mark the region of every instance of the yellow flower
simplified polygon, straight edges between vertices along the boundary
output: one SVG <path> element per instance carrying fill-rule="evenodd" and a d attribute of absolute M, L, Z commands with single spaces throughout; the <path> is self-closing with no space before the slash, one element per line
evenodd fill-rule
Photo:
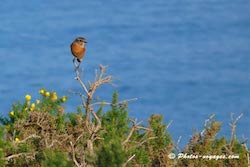
<path fill-rule="evenodd" d="M 28 93 L 25 97 L 26 101 L 30 101 L 31 99 L 31 97 Z"/>
<path fill-rule="evenodd" d="M 46 92 L 45 95 L 47 97 L 51 96 L 50 95 L 50 92 Z"/>
<path fill-rule="evenodd" d="M 53 100 L 57 100 L 58 96 L 57 98 L 57 94 L 58 93 L 54 92 L 53 91 L 51 99 Z"/>
<path fill-rule="evenodd" d="M 63 96 L 62 99 L 63 102 L 66 102 L 67 101 L 67 97 L 65 96 Z"/>
<path fill-rule="evenodd" d="M 35 103 L 32 103 L 31 106 L 30 111 L 34 111 L 35 107 Z"/>
<path fill-rule="evenodd" d="M 10 114 L 10 116 L 14 116 L 15 112 L 14 114 L 14 111 L 11 111 Z"/>
<path fill-rule="evenodd" d="M 35 103 L 32 103 L 31 106 L 31 108 L 35 108 Z"/>
<path fill-rule="evenodd" d="M 15 140 L 17 142 L 21 141 L 20 140 L 20 139 L 16 137 Z"/>
<path fill-rule="evenodd" d="M 40 100 L 36 100 L 36 104 L 40 104 Z"/>
<path fill-rule="evenodd" d="M 42 89 L 38 92 L 43 95 L 44 95 L 45 91 L 46 90 Z"/>

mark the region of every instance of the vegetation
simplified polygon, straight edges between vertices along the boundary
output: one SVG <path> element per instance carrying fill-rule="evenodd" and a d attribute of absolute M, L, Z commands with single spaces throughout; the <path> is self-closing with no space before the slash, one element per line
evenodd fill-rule
<path fill-rule="evenodd" d="M 200 132 L 196 132 L 191 138 L 189 143 L 183 151 L 178 148 L 178 141 L 176 145 L 167 131 L 168 125 L 163 123 L 163 119 L 162 115 L 153 114 L 145 124 L 129 117 L 127 109 L 128 102 L 136 99 L 132 99 L 121 101 L 118 100 L 118 94 L 115 90 L 111 103 L 103 101 L 97 101 L 94 97 L 96 90 L 102 85 L 112 82 L 112 77 L 105 74 L 106 67 L 101 65 L 99 72 L 95 72 L 95 78 L 93 82 L 89 82 L 87 86 L 83 81 L 76 65 L 76 78 L 84 92 L 70 92 L 80 96 L 82 103 L 78 108 L 77 112 L 73 113 L 64 113 L 64 103 L 69 98 L 65 96 L 59 97 L 56 92 L 52 92 L 41 88 L 40 92 L 41 98 L 37 100 L 33 101 L 31 95 L 26 95 L 23 103 L 19 102 L 13 105 L 8 117 L 1 117 L 0 136 L 0 166 L 13 167 L 11 166 L 58 167 L 70 167 L 75 166 L 79 167 L 92 166 L 108 167 L 135 166 L 150 166 L 154 167 L 159 166 L 216 166 L 220 167 L 225 166 L 230 166 L 235 167 L 239 166 L 244 167 L 249 165 L 249 151 L 246 145 L 246 141 L 240 142 L 235 133 L 236 124 L 241 116 L 233 120 L 231 126 L 232 130 L 232 134 L 230 139 L 216 137 L 221 127 L 221 123 L 214 120 L 212 116 L 205 121 L 204 130 Z"/>

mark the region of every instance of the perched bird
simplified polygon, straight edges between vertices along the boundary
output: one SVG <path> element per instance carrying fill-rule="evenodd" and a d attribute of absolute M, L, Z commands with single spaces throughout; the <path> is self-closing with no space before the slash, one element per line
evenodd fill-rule
<path fill-rule="evenodd" d="M 87 43 L 86 39 L 82 37 L 79 37 L 75 39 L 71 45 L 71 51 L 74 57 L 73 61 L 74 63 L 76 58 L 79 63 L 82 61 L 82 60 L 84 56 L 86 48 L 85 50 L 85 44 Z"/>

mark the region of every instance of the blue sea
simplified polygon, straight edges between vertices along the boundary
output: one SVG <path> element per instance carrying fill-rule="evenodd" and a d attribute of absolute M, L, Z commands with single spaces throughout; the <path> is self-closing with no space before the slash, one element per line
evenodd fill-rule
<path fill-rule="evenodd" d="M 83 0 L 37 1 L 16 1 L 2 0 L 0 7 L 0 66 L 1 70 L 0 85 L 0 107 L 1 115 L 8 115 L 13 102 L 24 101 L 25 94 L 31 94 L 33 99 L 39 98 L 38 91 L 42 88 L 58 92 L 59 96 L 66 95 L 70 97 L 66 105 L 66 112 L 74 112 L 82 100 L 76 95 L 70 94 L 67 90 L 82 91 L 78 82 L 74 80 L 75 75 L 69 46 L 76 37 L 83 36 L 87 39 L 87 51 L 81 67 L 84 71 L 83 79 L 87 81 L 93 79 L 94 73 L 100 64 L 107 65 L 107 73 L 114 76 L 114 85 L 107 85 L 100 88 L 96 95 L 101 99 L 110 100 L 113 91 L 118 89 L 120 100 L 138 97 L 137 101 L 129 103 L 129 115 L 146 124 L 150 114 L 163 114 L 165 124 L 173 121 L 168 130 L 172 134 L 174 142 L 182 135 L 180 146 L 184 146 L 194 132 L 202 130 L 204 122 L 210 115 L 215 114 L 215 120 L 222 122 L 222 130 L 218 136 L 230 137 L 230 113 L 234 113 L 235 118 L 243 112 L 243 116 L 239 121 L 236 129 L 239 139 L 250 136 L 250 0 L 210 0 L 206 1 L 196 0 L 153 0 L 135 1 L 131 0 L 121 1 L 87 1 Z"/>

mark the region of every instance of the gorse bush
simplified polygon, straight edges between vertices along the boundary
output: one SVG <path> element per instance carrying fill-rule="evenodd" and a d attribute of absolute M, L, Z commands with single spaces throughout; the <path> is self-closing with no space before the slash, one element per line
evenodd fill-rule
<path fill-rule="evenodd" d="M 89 82 L 88 87 L 82 80 L 77 67 L 76 70 L 76 79 L 80 84 L 84 92 L 71 92 L 77 95 L 82 99 L 82 104 L 78 107 L 76 112 L 66 113 L 64 103 L 68 100 L 68 96 L 58 96 L 56 92 L 40 89 L 40 99 L 33 99 L 31 95 L 26 95 L 23 102 L 13 104 L 12 109 L 7 117 L 0 117 L 0 166 L 18 166 L 51 167 L 56 166 L 65 167 L 78 166 L 76 167 L 93 166 L 108 167 L 135 166 L 182 166 L 226 166 L 241 167 L 248 166 L 249 151 L 244 140 L 241 143 L 235 134 L 235 127 L 238 120 L 231 123 L 232 131 L 232 136 L 228 141 L 225 137 L 219 138 L 215 137 L 219 132 L 221 127 L 221 123 L 214 120 L 212 117 L 205 122 L 204 129 L 200 132 L 196 132 L 191 138 L 187 146 L 181 151 L 173 141 L 170 134 L 167 131 L 167 125 L 163 123 L 163 115 L 152 114 L 146 123 L 141 122 L 128 116 L 128 102 L 135 99 L 119 101 L 117 90 L 113 93 L 111 102 L 101 101 L 96 101 L 94 97 L 95 92 L 99 87 L 112 81 L 112 77 L 105 74 L 105 67 L 101 65 L 99 73 L 95 72 L 95 78 L 93 82 Z M 191 158 L 196 155 L 210 155 L 206 157 Z M 212 157 L 211 155 L 221 155 L 225 158 L 216 157 Z M 231 155 L 237 156 L 230 159 Z"/>

